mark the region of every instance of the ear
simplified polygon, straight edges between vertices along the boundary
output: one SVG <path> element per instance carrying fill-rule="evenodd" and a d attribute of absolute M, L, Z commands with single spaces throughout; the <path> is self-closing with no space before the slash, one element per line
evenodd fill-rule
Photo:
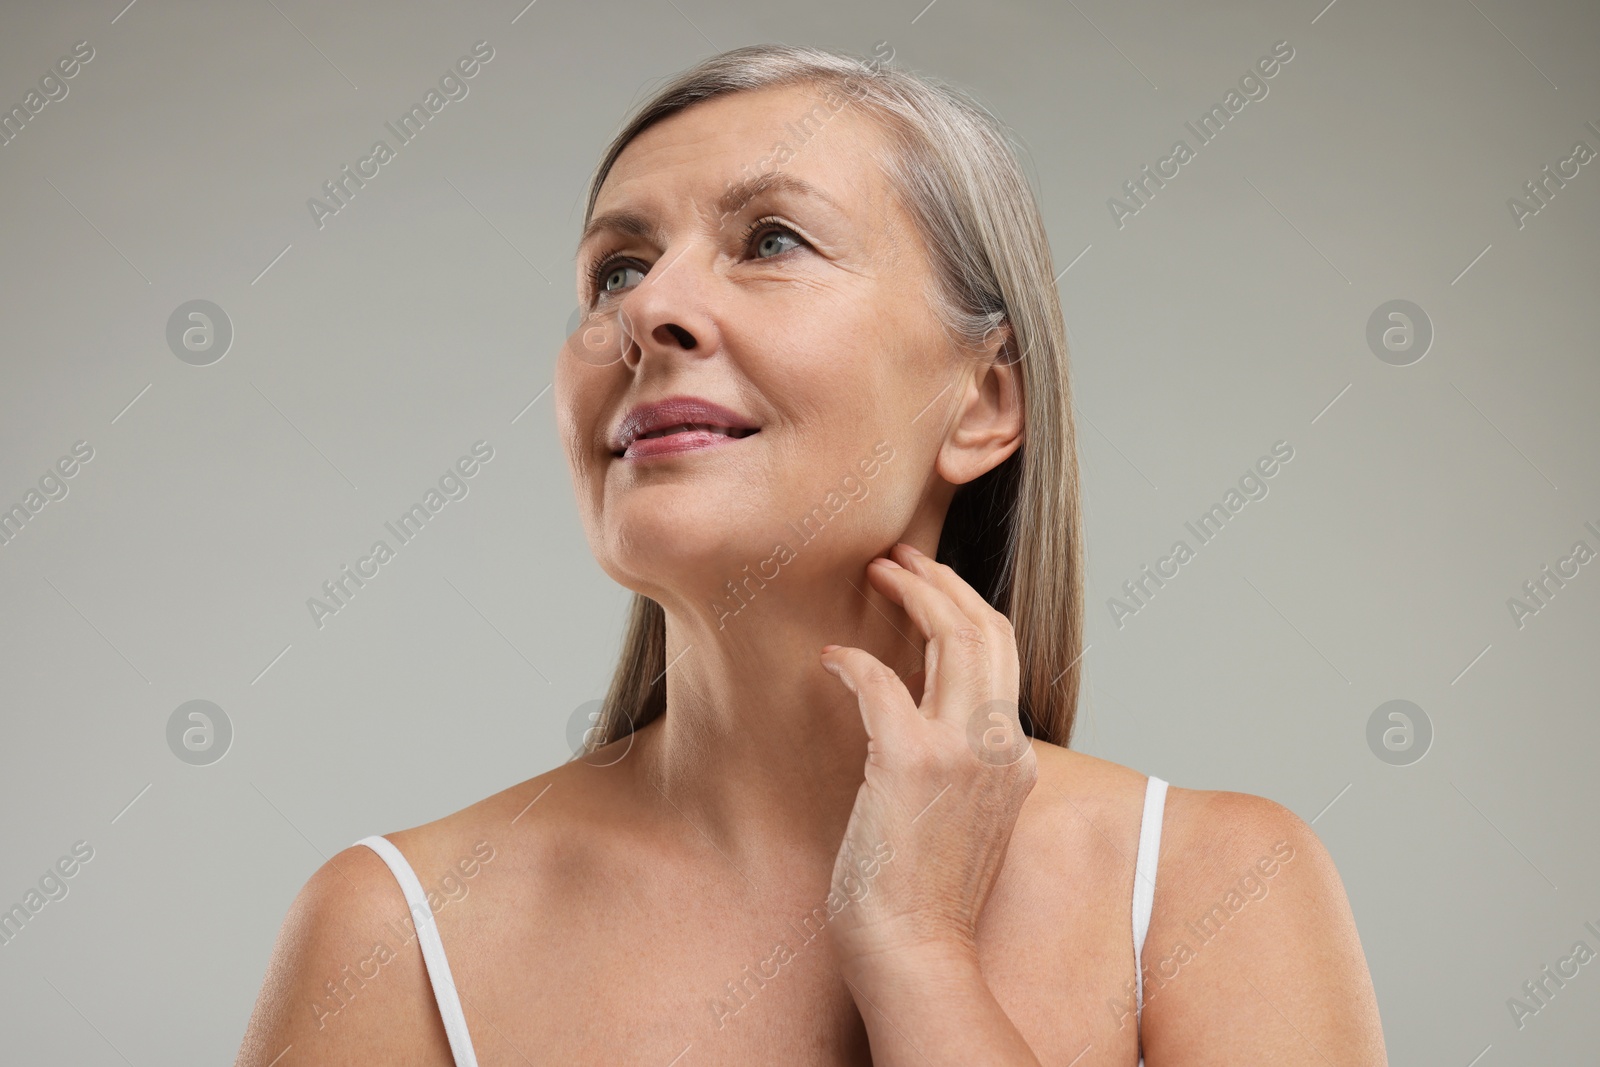
<path fill-rule="evenodd" d="M 1024 427 L 1024 396 L 1021 366 L 1011 329 L 1008 323 L 992 331 L 980 350 L 974 353 L 961 378 L 962 396 L 936 460 L 936 471 L 948 482 L 959 486 L 977 478 L 1007 459 L 1022 444 Z"/>

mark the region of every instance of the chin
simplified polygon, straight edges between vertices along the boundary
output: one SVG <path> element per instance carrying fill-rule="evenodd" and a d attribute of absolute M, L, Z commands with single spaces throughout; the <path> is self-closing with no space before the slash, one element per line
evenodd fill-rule
<path fill-rule="evenodd" d="M 595 554 L 603 570 L 621 585 L 659 601 L 665 590 L 715 598 L 726 582 L 740 576 L 743 565 L 764 559 L 772 553 L 770 539 L 753 532 L 749 523 L 737 521 L 738 509 L 708 498 L 691 504 L 681 489 L 671 493 L 675 500 L 663 507 L 619 508 L 608 514 L 601 550 Z"/>

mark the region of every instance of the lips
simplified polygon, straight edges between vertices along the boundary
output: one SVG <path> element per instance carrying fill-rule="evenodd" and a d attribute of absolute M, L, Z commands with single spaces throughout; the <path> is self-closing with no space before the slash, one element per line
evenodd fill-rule
<path fill-rule="evenodd" d="M 752 421 L 722 406 L 701 398 L 689 396 L 676 396 L 634 407 L 621 421 L 612 437 L 611 446 L 615 457 L 655 454 L 727 443 L 755 434 L 760 429 Z M 643 441 L 660 442 L 644 446 Z"/>

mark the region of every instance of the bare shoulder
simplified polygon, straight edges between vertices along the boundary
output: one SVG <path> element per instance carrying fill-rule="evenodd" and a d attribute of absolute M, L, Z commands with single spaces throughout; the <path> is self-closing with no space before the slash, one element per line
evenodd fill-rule
<path fill-rule="evenodd" d="M 1170 872 L 1177 888 L 1192 883 L 1202 885 L 1219 877 L 1238 876 L 1262 858 L 1277 856 L 1285 870 L 1293 863 L 1300 870 L 1310 870 L 1322 880 L 1323 888 L 1335 888 L 1344 895 L 1330 856 L 1310 826 L 1288 808 L 1268 798 L 1237 792 L 1187 789 L 1174 786 L 1168 788 L 1164 819 L 1160 871 L 1164 882 Z"/>
<path fill-rule="evenodd" d="M 1332 858 L 1311 827 L 1281 804 L 1250 794 L 1171 787 L 1167 794 L 1151 923 L 1142 958 L 1145 988 L 1144 1039 L 1148 1065 L 1256 1062 L 1323 1064 L 1329 1054 L 1346 1063 L 1386 1064 L 1376 997 L 1347 896 Z"/>
<path fill-rule="evenodd" d="M 365 845 L 353 845 L 330 858 L 306 880 L 291 904 L 279 932 L 235 1067 L 266 1067 L 292 1046 L 294 1063 L 337 1065 L 377 1062 L 411 1065 L 449 1065 L 452 1058 L 405 895 L 385 860 Z M 417 876 L 445 943 L 455 949 L 451 928 L 466 908 L 450 908 L 488 880 L 484 874 L 508 854 L 534 855 L 541 850 L 525 847 L 539 835 L 539 804 L 574 806 L 577 782 L 569 769 L 557 768 L 430 823 L 385 834 Z"/>
<path fill-rule="evenodd" d="M 274 945 L 267 972 L 236 1061 L 236 1067 L 266 1067 L 292 1047 L 296 1064 L 340 1064 L 376 1061 L 400 1064 L 449 1063 L 449 1050 L 438 1015 L 414 1010 L 432 997 L 422 959 L 415 949 L 403 952 L 398 931 L 409 915 L 403 893 L 384 861 L 366 846 L 352 846 L 332 857 L 311 875 L 292 902 Z"/>
<path fill-rule="evenodd" d="M 1144 1007 L 1141 1029 L 1147 1067 L 1221 1067 L 1244 1062 L 1300 1065 L 1387 1064 L 1376 997 L 1349 903 L 1334 861 L 1311 827 L 1283 805 L 1256 795 L 1168 786 L 1161 825 L 1153 911 L 1142 955 Z M 1117 887 L 1108 897 L 1124 912 L 1133 887 L 1133 855 L 1141 832 L 1148 776 L 1136 770 L 1034 739 L 1040 775 L 1015 832 L 1058 868 L 1063 841 L 1092 881 Z"/>
<path fill-rule="evenodd" d="M 1140 772 L 1116 763 L 1034 738 L 1030 744 L 1038 759 L 1039 773 L 1035 788 L 1036 793 L 1042 793 L 1040 798 L 1078 806 L 1089 805 L 1103 813 L 1112 808 L 1126 810 L 1130 804 L 1137 804 L 1141 811 L 1147 777 Z"/>
<path fill-rule="evenodd" d="M 580 862 L 582 845 L 607 838 L 607 829 L 619 832 L 629 823 L 620 802 L 628 779 L 625 765 L 599 765 L 573 760 L 514 785 L 435 822 L 385 835 L 407 858 L 437 910 L 514 868 L 521 882 Z M 449 927 L 450 916 L 440 915 L 441 928 Z"/>
<path fill-rule="evenodd" d="M 1037 779 L 1015 823 L 1008 855 L 1016 859 L 1015 879 L 1031 888 L 1028 909 L 1050 906 L 1045 902 L 1072 899 L 1078 908 L 1095 908 L 1103 922 L 1127 924 L 1127 905 L 1133 890 L 1133 858 L 1137 849 L 1147 776 L 1115 763 L 1036 739 L 1030 745 L 1037 758 Z M 1086 921 L 1081 912 L 1075 922 Z"/>

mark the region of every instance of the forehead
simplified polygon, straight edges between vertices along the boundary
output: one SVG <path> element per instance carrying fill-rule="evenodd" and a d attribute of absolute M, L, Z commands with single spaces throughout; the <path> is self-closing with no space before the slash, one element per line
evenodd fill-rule
<path fill-rule="evenodd" d="M 841 206 L 877 206 L 887 198 L 887 180 L 876 159 L 885 142 L 883 131 L 869 118 L 856 111 L 839 88 L 805 84 L 738 92 L 698 103 L 655 124 L 636 137 L 618 155 L 595 201 L 595 215 L 615 207 L 650 207 L 662 197 L 662 207 L 688 199 L 711 204 L 733 184 L 776 171 L 797 178 L 819 189 Z"/>

